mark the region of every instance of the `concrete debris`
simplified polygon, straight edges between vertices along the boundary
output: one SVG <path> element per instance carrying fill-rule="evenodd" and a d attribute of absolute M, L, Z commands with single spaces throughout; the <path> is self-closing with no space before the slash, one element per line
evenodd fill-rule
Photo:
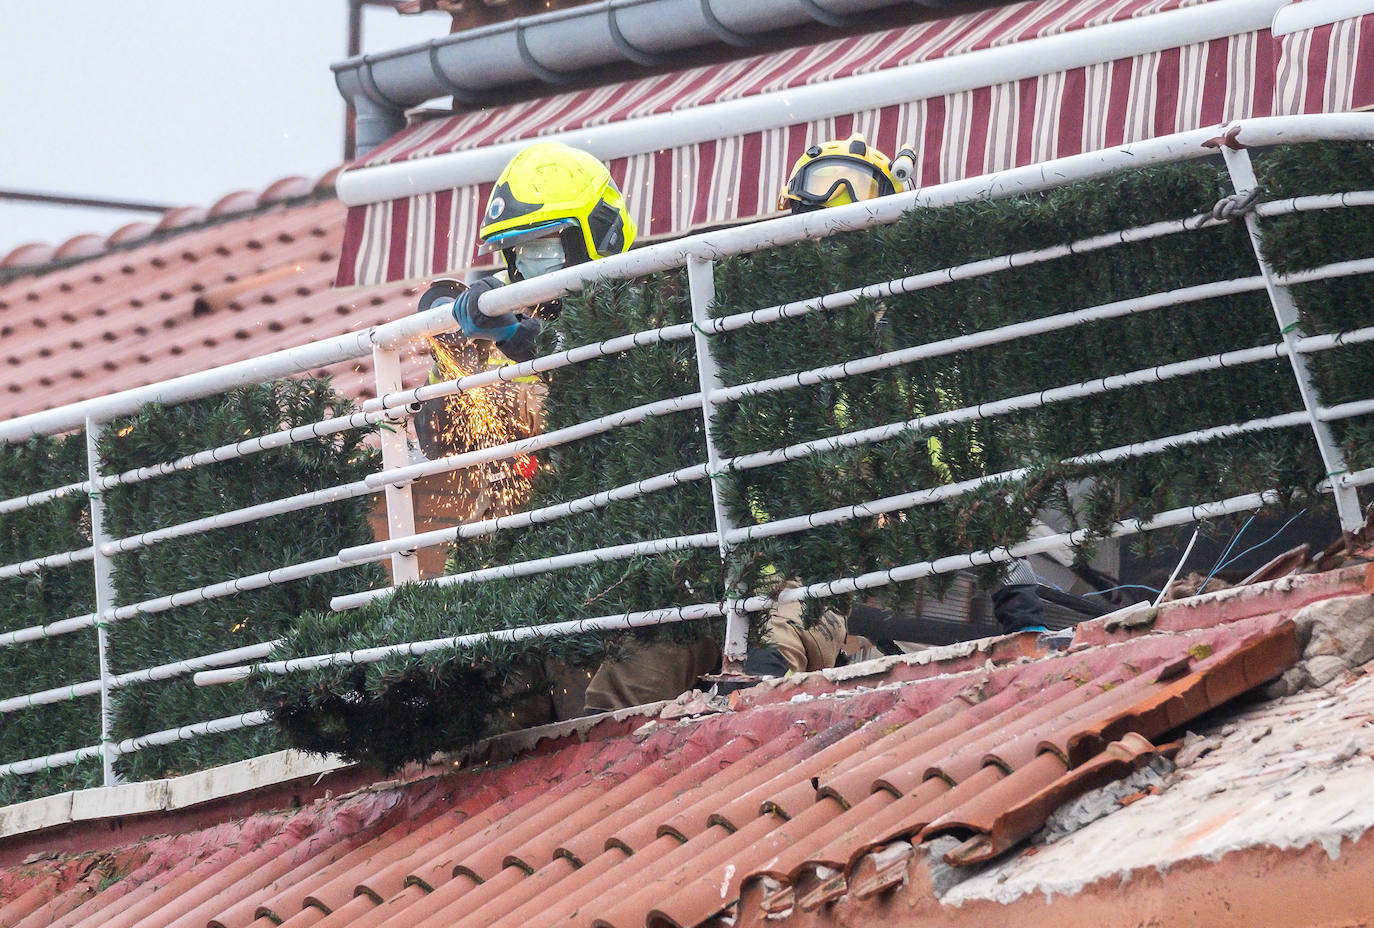
<path fill-rule="evenodd" d="M 919 846 L 918 851 L 926 857 L 925 864 L 928 870 L 931 886 L 937 898 L 942 898 L 954 887 L 982 871 L 982 867 L 953 866 L 945 862 L 945 855 L 964 843 L 959 839 L 951 836 L 941 836 L 925 842 Z"/>
<path fill-rule="evenodd" d="M 730 710 L 729 700 L 725 697 L 714 693 L 714 689 L 709 693 L 698 690 L 690 690 L 680 695 L 674 700 L 665 705 L 659 714 L 659 719 L 667 721 L 723 712 Z"/>
<path fill-rule="evenodd" d="M 1164 756 L 1155 756 L 1150 762 L 1128 777 L 1087 793 L 1077 799 L 1062 806 L 1050 815 L 1045 825 L 1031 841 L 1036 845 L 1050 844 L 1075 832 L 1123 807 L 1139 800 L 1146 794 L 1153 795 L 1163 792 L 1172 782 L 1176 764 Z"/>
<path fill-rule="evenodd" d="M 1270 699 L 1294 694 L 1304 689 L 1325 686 L 1374 658 L 1374 596 L 1356 595 L 1325 600 L 1311 604 L 1298 612 L 1294 617 L 1303 651 L 1302 660 L 1265 688 L 1264 695 Z"/>
<path fill-rule="evenodd" d="M 1189 766 L 1204 756 L 1222 745 L 1222 738 L 1212 737 L 1204 737 L 1190 731 L 1185 735 L 1182 747 L 1175 757 L 1174 762 L 1177 767 L 1181 768 Z"/>
<path fill-rule="evenodd" d="M 1329 766 L 1335 766 L 1350 760 L 1360 753 L 1361 749 L 1359 745 L 1352 739 L 1333 757 Z"/>

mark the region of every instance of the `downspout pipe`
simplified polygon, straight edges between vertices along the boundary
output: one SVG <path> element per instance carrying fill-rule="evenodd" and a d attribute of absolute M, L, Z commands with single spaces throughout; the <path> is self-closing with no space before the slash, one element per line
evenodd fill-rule
<path fill-rule="evenodd" d="M 493 24 L 387 52 L 357 56 L 331 66 L 340 93 L 356 113 L 356 147 L 360 157 L 404 127 L 406 110 L 430 100 L 451 96 L 462 105 L 481 106 L 496 89 L 529 82 L 563 85 L 589 69 L 622 62 L 647 67 L 672 65 L 675 53 L 691 48 L 719 44 L 748 48 L 763 34 L 810 23 L 841 27 L 858 21 L 863 14 L 887 7 L 912 4 L 913 0 L 749 0 L 748 4 L 718 0 L 602 0 L 570 9 Z M 950 0 L 915 0 L 921 7 L 950 7 Z"/>

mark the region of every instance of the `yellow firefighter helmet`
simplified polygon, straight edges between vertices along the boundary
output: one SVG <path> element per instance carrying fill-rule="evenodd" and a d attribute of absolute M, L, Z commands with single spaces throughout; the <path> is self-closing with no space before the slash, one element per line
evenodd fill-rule
<path fill-rule="evenodd" d="M 895 193 L 898 187 L 888 157 L 870 145 L 862 134 L 856 133 L 846 139 L 828 141 L 809 147 L 794 165 L 790 177 L 779 193 L 778 207 L 795 213 L 851 203 Z"/>
<path fill-rule="evenodd" d="M 568 266 L 626 251 L 634 240 L 637 229 L 605 164 L 587 152 L 556 142 L 539 142 L 526 147 L 510 161 L 499 176 L 490 197 L 479 236 L 482 243 L 479 254 L 502 250 L 512 271 L 517 267 L 516 249 L 530 249 L 530 261 L 553 261 L 550 246 L 562 245 L 561 266 Z M 522 277 L 535 276 L 522 270 Z"/>

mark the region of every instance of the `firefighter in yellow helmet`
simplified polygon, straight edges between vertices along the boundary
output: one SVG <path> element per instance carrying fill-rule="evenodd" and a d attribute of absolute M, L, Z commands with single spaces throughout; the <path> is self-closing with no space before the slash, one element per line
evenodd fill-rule
<path fill-rule="evenodd" d="M 433 337 L 448 360 L 462 359 L 456 366 L 502 364 L 488 355 L 492 343 L 512 362 L 522 362 L 536 357 L 541 315 L 549 319 L 558 315 L 558 302 L 537 307 L 529 314 L 504 313 L 492 317 L 479 308 L 483 295 L 501 286 L 628 250 L 637 231 L 607 167 L 591 154 L 557 142 L 540 142 L 520 150 L 503 169 L 488 200 L 479 236 L 479 254 L 500 251 L 506 267 L 467 286 L 451 279 L 437 279 L 421 297 L 416 311 L 423 312 L 447 302 L 461 329 Z M 461 396 L 429 400 L 414 419 L 421 450 L 432 459 L 469 450 L 472 444 L 461 423 L 463 403 Z M 514 394 L 501 399 L 501 405 L 520 411 L 520 438 L 536 432 L 542 393 L 528 385 L 496 387 Z M 428 376 L 431 383 L 453 379 L 452 364 L 436 364 Z"/>
<path fill-rule="evenodd" d="M 515 155 L 500 174 L 488 201 L 479 235 L 479 253 L 501 252 L 506 269 L 464 287 L 451 280 L 438 280 L 420 300 L 421 312 L 448 300 L 463 337 L 492 341 L 509 359 L 519 362 L 535 358 L 540 315 L 557 316 L 557 303 L 539 307 L 530 315 L 507 313 L 491 316 L 481 311 L 481 296 L 503 285 L 626 251 L 635 240 L 636 226 L 606 165 L 589 153 L 554 141 L 530 145 Z"/>
<path fill-rule="evenodd" d="M 886 155 L 870 145 L 862 134 L 855 133 L 846 139 L 828 141 L 808 147 L 794 165 L 788 180 L 779 193 L 778 208 L 796 213 L 843 205 L 895 193 L 901 184 L 894 174 L 892 163 Z"/>
<path fill-rule="evenodd" d="M 430 384 L 503 364 L 535 358 L 541 317 L 550 318 L 558 314 L 557 302 L 536 307 L 527 314 L 505 313 L 493 316 L 480 311 L 483 296 L 500 286 L 627 250 L 635 238 L 636 227 L 606 166 L 591 154 L 557 142 L 539 142 L 525 147 L 510 160 L 494 184 L 479 231 L 480 253 L 501 252 L 505 268 L 466 287 L 454 279 L 439 279 L 419 298 L 418 312 L 448 305 L 461 329 L 433 336 Z M 480 446 L 528 437 L 540 431 L 545 386 L 532 376 L 485 387 L 489 399 L 477 405 L 466 395 L 435 398 L 424 403 L 412 421 L 421 450 L 431 460 L 468 451 Z M 510 465 L 453 476 L 453 481 L 485 486 L 488 478 L 503 478 L 513 473 L 528 478 L 537 464 L 532 456 L 523 456 Z M 507 429 L 494 431 L 488 422 L 487 403 L 494 405 Z M 475 493 L 474 516 L 480 515 L 485 492 Z"/>
<path fill-rule="evenodd" d="M 906 182 L 914 168 L 915 152 L 903 148 L 893 160 L 868 144 L 864 136 L 856 133 L 843 140 L 831 140 L 809 146 L 793 167 L 792 172 L 779 194 L 778 208 L 798 213 L 857 202 L 894 193 Z M 1044 606 L 1038 595 L 1036 575 L 1026 558 L 1015 558 L 1004 567 L 1002 585 L 991 593 L 995 617 L 1005 632 L 1046 631 Z M 937 471 L 948 475 L 948 469 L 942 458 L 938 439 L 931 437 L 929 446 L 931 457 Z M 755 664 L 768 658 L 765 653 L 757 660 L 751 655 Z"/>

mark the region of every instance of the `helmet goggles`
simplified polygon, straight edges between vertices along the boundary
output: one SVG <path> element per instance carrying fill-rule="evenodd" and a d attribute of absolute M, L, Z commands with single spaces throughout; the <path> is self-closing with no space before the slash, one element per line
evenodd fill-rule
<path fill-rule="evenodd" d="M 806 206 L 817 207 L 855 202 L 894 193 L 895 189 L 889 177 L 877 166 L 860 158 L 839 154 L 817 157 L 803 165 L 788 182 L 787 194 Z M 842 193 L 847 194 L 848 199 L 839 199 Z"/>

